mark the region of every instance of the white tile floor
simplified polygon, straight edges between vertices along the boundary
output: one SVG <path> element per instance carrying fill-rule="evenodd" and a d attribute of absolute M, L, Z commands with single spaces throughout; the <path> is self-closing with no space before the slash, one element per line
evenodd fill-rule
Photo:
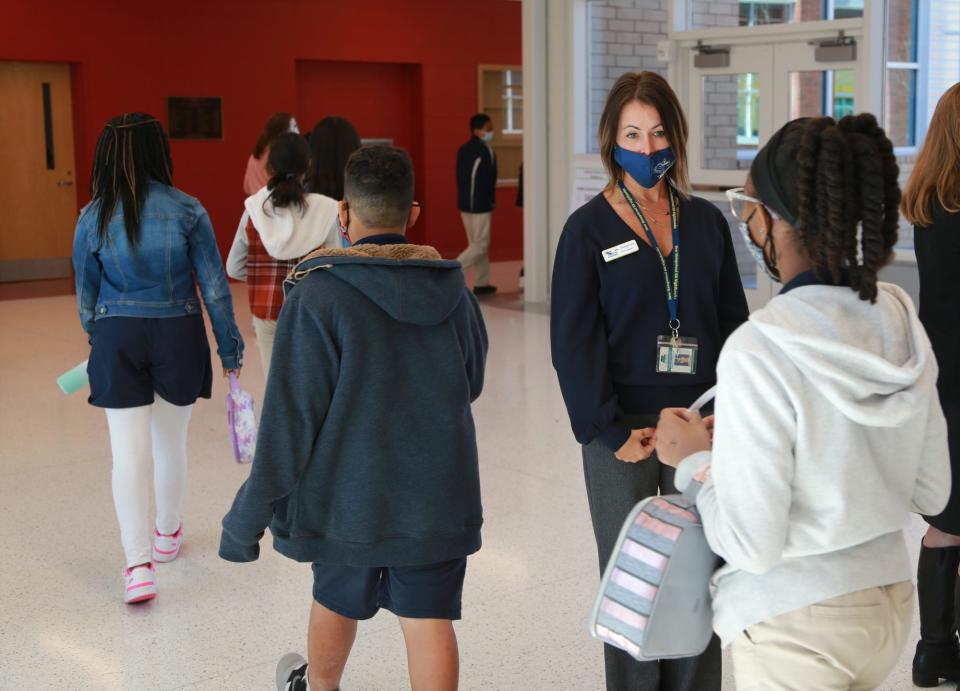
<path fill-rule="evenodd" d="M 185 505 L 186 546 L 179 560 L 159 567 L 160 596 L 154 602 L 135 608 L 120 602 L 121 553 L 111 500 L 109 448 L 104 413 L 87 405 L 81 393 L 67 398 L 55 387 L 54 378 L 88 355 L 71 296 L 0 302 L 0 579 L 0 689 L 271 690 L 275 661 L 285 652 L 304 649 L 311 580 L 310 569 L 278 556 L 266 543 L 259 563 L 234 565 L 218 559 L 219 522 L 248 470 L 232 462 L 225 425 L 223 380 L 216 380 L 213 400 L 198 403 L 190 430 L 190 480 Z M 602 688 L 601 646 L 587 635 L 585 622 L 598 580 L 578 447 L 571 437 L 548 354 L 548 317 L 537 313 L 490 307 L 485 309 L 491 343 L 486 390 L 474 409 L 479 431 L 485 512 L 484 549 L 470 560 L 464 596 L 464 620 L 457 626 L 462 650 L 462 689 L 589 690 Z M 347 690 L 407 689 L 402 640 L 393 617 L 385 612 L 362 626 L 343 684 Z M 249 350 L 242 382 L 260 400 L 263 380 L 242 286 L 236 286 L 235 301 Z M 908 689 L 911 650 L 907 650 L 885 689 Z M 921 530 L 919 522 L 911 529 L 910 543 L 915 549 Z"/>

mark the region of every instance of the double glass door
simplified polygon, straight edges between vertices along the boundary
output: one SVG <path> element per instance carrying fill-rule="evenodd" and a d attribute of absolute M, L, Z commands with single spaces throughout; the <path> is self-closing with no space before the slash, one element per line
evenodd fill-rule
<path fill-rule="evenodd" d="M 859 88 L 862 83 L 862 56 L 851 61 L 829 62 L 816 60 L 817 42 L 834 39 L 838 34 L 825 32 L 820 37 L 806 33 L 801 36 L 778 34 L 765 41 L 751 38 L 749 42 L 730 41 L 728 64 L 722 67 L 696 67 L 697 48 L 692 46 L 681 54 L 679 79 L 685 98 L 691 133 L 688 151 L 692 183 L 699 189 L 698 194 L 717 204 L 730 222 L 742 278 L 751 309 L 761 308 L 775 293 L 778 287 L 760 271 L 746 249 L 727 206 L 722 189 L 743 185 L 757 151 L 779 127 L 794 118 L 827 115 L 839 118 L 858 111 L 867 102 Z M 848 34 L 855 41 L 859 38 L 855 31 Z"/>

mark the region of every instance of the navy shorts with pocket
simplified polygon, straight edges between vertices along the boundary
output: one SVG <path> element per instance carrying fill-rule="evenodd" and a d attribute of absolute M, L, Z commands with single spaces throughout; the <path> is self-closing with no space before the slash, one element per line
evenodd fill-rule
<path fill-rule="evenodd" d="M 153 404 L 155 392 L 172 405 L 181 406 L 193 404 L 199 398 L 210 398 L 212 385 L 211 357 L 203 317 L 198 315 L 164 318 L 112 317 L 99 320 L 95 323 L 92 347 L 87 369 L 90 386 L 89 404 L 105 408 L 130 408 Z"/>
<path fill-rule="evenodd" d="M 461 619 L 461 602 L 466 563 L 466 557 L 431 565 L 395 567 L 359 567 L 313 563 L 314 580 L 313 597 L 317 603 L 342 616 L 356 620 L 370 619 L 382 608 L 404 618 L 456 620 Z"/>

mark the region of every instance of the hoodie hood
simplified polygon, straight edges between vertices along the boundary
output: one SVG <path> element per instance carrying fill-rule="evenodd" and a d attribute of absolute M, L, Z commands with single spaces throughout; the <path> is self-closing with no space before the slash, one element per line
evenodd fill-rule
<path fill-rule="evenodd" d="M 776 297 L 765 307 L 751 315 L 750 322 L 783 353 L 784 357 L 793 362 L 810 383 L 844 415 L 858 424 L 877 427 L 895 427 L 903 424 L 914 415 L 936 381 L 937 368 L 927 336 L 918 319 L 911 298 L 896 285 L 880 283 L 876 304 L 860 300 L 855 292 L 846 287 L 806 286 Z"/>
<path fill-rule="evenodd" d="M 276 208 L 268 200 L 271 193 L 266 186 L 245 200 L 244 206 L 268 254 L 278 260 L 298 259 L 321 246 L 340 246 L 338 230 L 338 203 L 332 198 L 317 194 L 309 193 L 305 195 L 306 206 L 303 214 L 296 207 Z"/>
<path fill-rule="evenodd" d="M 286 280 L 284 286 L 286 292 L 312 272 L 322 270 L 347 283 L 361 292 L 396 321 L 423 326 L 431 326 L 443 323 L 449 318 L 467 293 L 461 265 L 455 261 L 444 260 L 433 247 L 408 244 L 377 245 L 359 244 L 348 248 L 322 248 L 313 252 L 301 261 Z"/>

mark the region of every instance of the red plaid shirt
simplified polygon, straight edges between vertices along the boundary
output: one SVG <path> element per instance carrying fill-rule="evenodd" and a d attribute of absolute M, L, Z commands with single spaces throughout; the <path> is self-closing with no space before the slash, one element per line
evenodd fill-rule
<path fill-rule="evenodd" d="M 253 315 L 263 320 L 277 320 L 284 300 L 283 282 L 288 274 L 298 263 L 300 259 L 288 260 L 277 260 L 269 255 L 261 242 L 259 234 L 249 221 L 246 230 L 248 242 L 247 271 L 247 279 L 250 308 Z"/>

